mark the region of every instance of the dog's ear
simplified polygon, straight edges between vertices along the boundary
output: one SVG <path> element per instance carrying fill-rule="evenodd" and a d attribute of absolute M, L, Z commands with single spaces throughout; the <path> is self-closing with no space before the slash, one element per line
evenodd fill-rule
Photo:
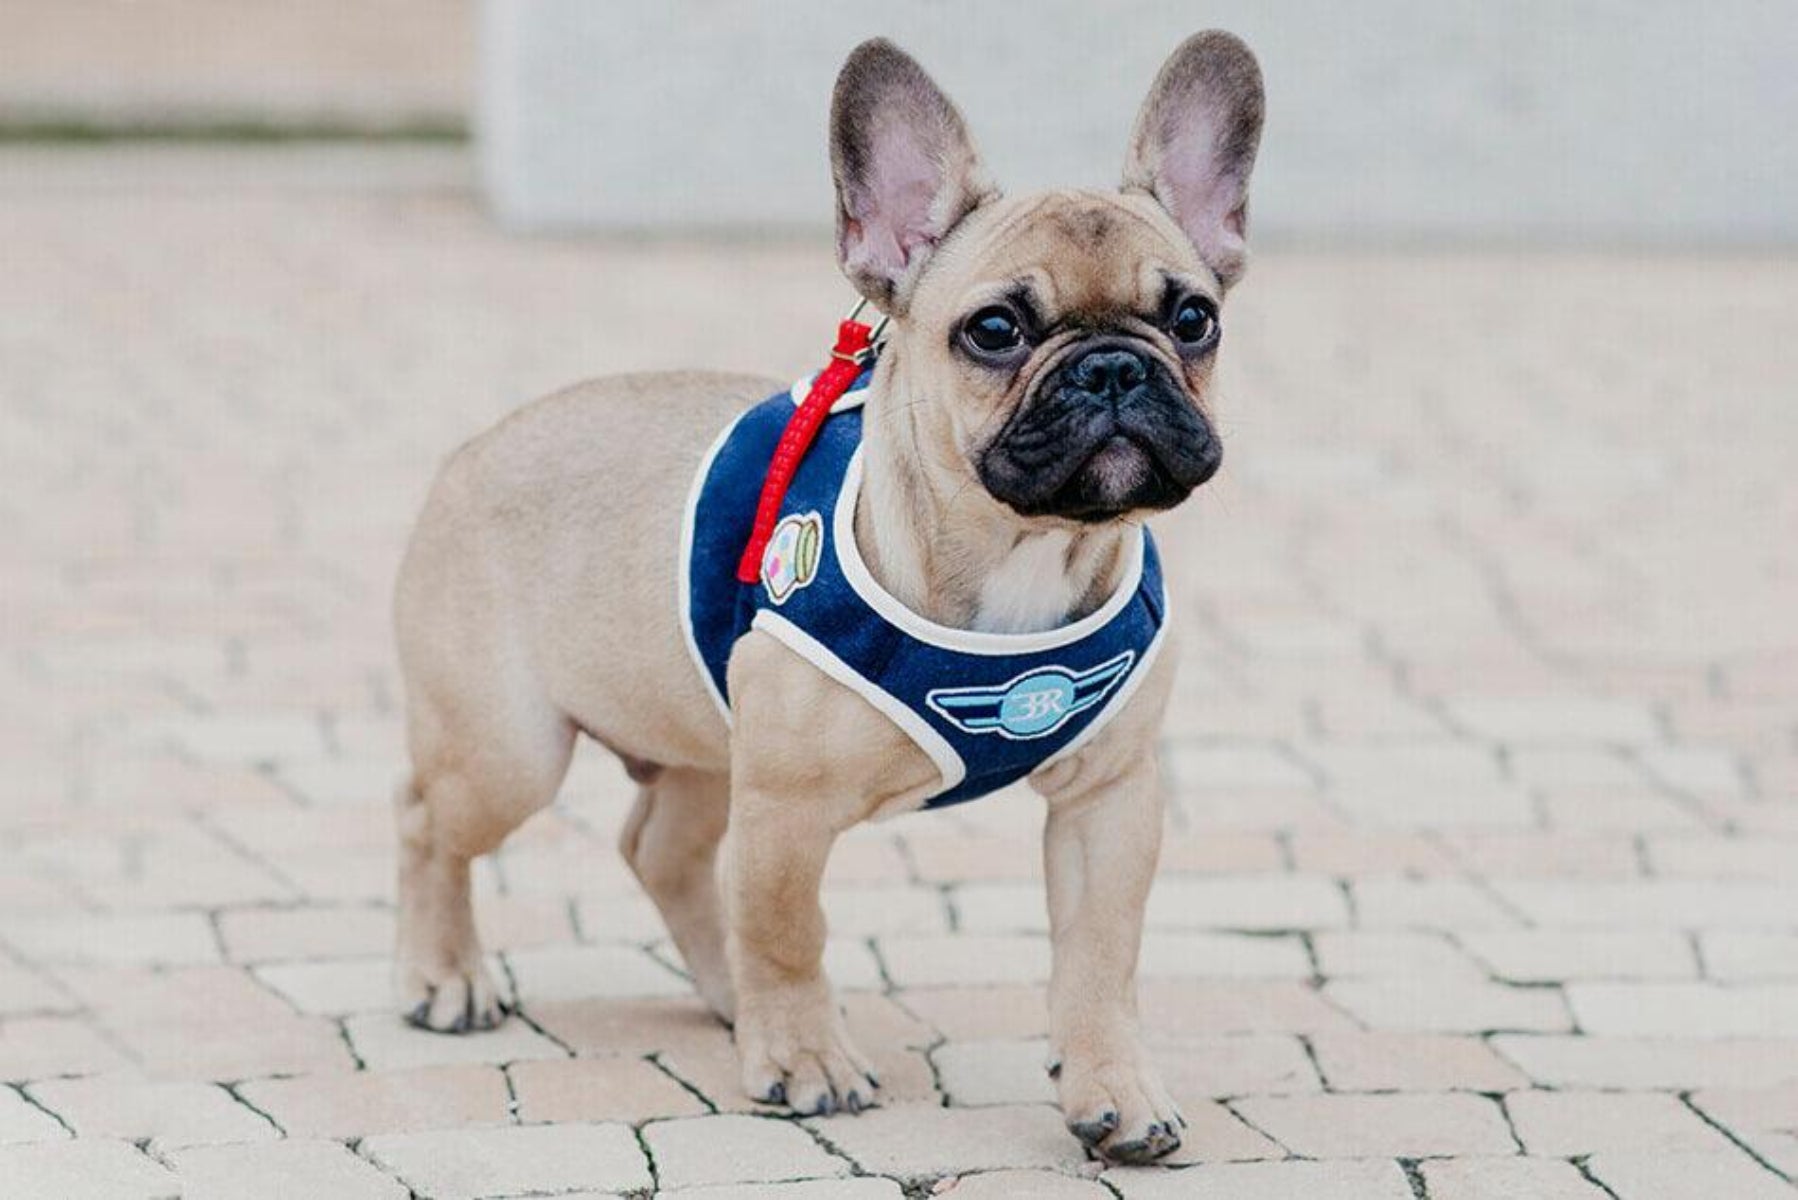
<path fill-rule="evenodd" d="M 837 200 L 836 220 L 839 264 L 859 292 L 891 315 L 901 313 L 929 252 L 969 211 L 995 194 L 986 180 L 961 114 L 914 60 L 890 41 L 877 37 L 858 46 L 844 64 L 834 90 L 830 126 L 830 148 Z"/>
<path fill-rule="evenodd" d="M 1264 93 L 1259 65 L 1247 45 L 1229 33 L 1214 30 L 1197 34 L 1184 41 L 1161 69 L 1141 109 L 1131 141 L 1123 178 L 1124 190 L 1147 192 L 1170 213 L 1226 288 L 1236 281 L 1246 268 L 1248 184 L 1257 153 L 1264 114 Z"/>

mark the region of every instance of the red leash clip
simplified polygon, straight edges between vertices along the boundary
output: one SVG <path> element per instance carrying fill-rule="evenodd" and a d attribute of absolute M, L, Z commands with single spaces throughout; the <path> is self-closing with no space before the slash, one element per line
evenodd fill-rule
<path fill-rule="evenodd" d="M 793 478 L 833 405 L 850 387 L 879 350 L 874 340 L 887 323 L 884 316 L 873 327 L 856 320 L 868 302 L 862 299 L 840 323 L 830 362 L 817 374 L 806 397 L 785 426 L 770 463 L 759 498 L 752 532 L 739 563 L 736 577 L 744 584 L 758 582 L 763 555 L 778 521 L 781 505 Z"/>

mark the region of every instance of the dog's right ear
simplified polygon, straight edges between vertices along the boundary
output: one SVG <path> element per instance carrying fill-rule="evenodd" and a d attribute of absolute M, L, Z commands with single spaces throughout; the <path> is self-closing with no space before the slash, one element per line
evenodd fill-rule
<path fill-rule="evenodd" d="M 831 104 L 830 145 L 837 200 L 836 224 L 839 265 L 856 289 L 890 315 L 901 315 L 929 252 L 969 211 L 996 194 L 986 180 L 961 114 L 915 61 L 890 41 L 877 37 L 854 49 L 839 74 Z"/>

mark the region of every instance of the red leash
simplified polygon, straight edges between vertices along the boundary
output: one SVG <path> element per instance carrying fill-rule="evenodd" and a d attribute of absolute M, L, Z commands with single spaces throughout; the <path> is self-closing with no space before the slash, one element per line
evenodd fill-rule
<path fill-rule="evenodd" d="M 737 568 L 737 578 L 746 585 L 758 582 L 763 555 L 779 518 L 781 504 L 799 466 L 835 402 L 849 389 L 873 356 L 873 337 L 878 328 L 856 320 L 866 302 L 862 302 L 841 322 L 830 362 L 817 374 L 806 397 L 785 426 L 770 463 L 759 498 L 753 529 Z"/>

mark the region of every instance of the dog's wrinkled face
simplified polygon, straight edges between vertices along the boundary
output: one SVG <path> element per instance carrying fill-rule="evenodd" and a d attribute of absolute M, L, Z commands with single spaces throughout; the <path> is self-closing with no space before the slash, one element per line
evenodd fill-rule
<path fill-rule="evenodd" d="M 894 318 L 892 347 L 910 396 L 926 398 L 932 433 L 992 497 L 1024 517 L 1094 522 L 1177 505 L 1218 470 L 1223 451 L 1207 412 L 1225 292 L 1244 270 L 1247 190 L 1261 126 L 1263 92 L 1253 56 L 1238 39 L 1214 31 L 1187 40 L 1162 69 L 1139 115 L 1119 192 L 1063 191 L 1004 199 L 986 182 L 961 116 L 912 59 L 887 42 L 867 42 L 851 56 L 839 79 L 832 115 L 832 158 L 837 182 L 839 258 L 851 281 Z"/>
<path fill-rule="evenodd" d="M 1204 399 L 1221 337 L 1221 286 L 1171 219 L 1146 197 L 1069 192 L 993 202 L 967 217 L 920 280 L 907 313 L 905 353 L 929 358 L 930 391 L 943 397 L 955 441 L 987 492 L 1021 514 L 1097 522 L 1136 511 L 1172 508 L 1213 475 L 1221 462 L 1221 445 L 1206 415 Z"/>

